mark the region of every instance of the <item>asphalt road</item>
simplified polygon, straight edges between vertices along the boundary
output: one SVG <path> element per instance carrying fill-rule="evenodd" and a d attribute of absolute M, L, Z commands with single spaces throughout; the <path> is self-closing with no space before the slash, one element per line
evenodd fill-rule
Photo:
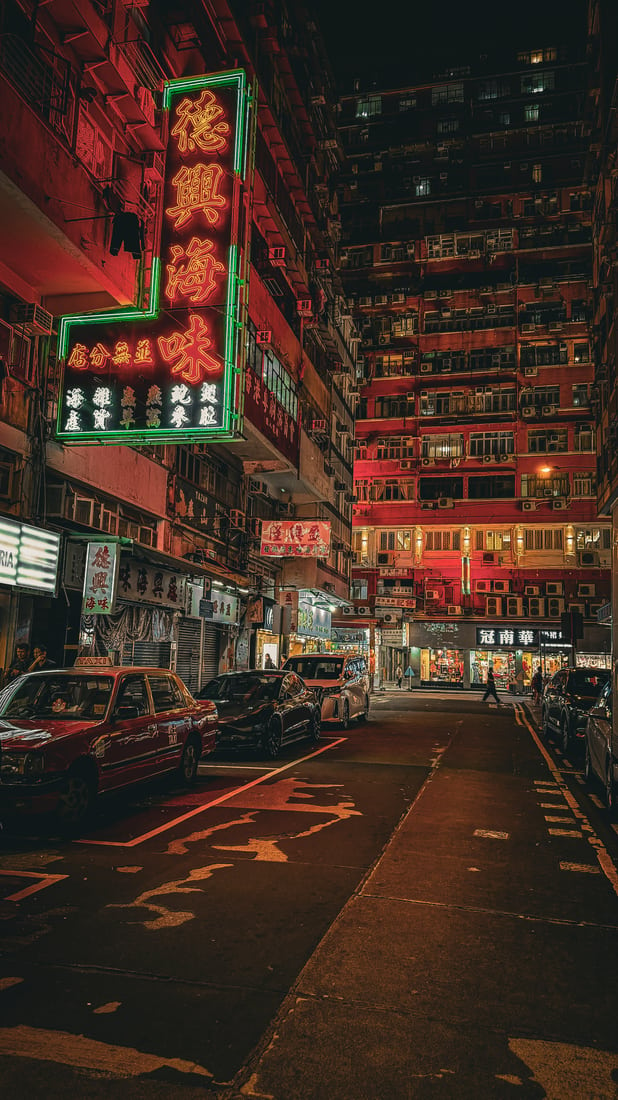
<path fill-rule="evenodd" d="M 475 696 L 394 692 L 373 698 L 370 722 L 345 731 L 328 726 L 319 745 L 292 745 L 273 766 L 256 756 L 211 758 L 190 794 L 161 783 L 102 804 L 88 833 L 70 843 L 27 823 L 5 822 L 0 855 L 0 1086 L 3 1097 L 184 1098 L 208 1095 L 227 1100 L 409 1100 L 419 1098 L 598 1100 L 618 1097 L 618 835 L 596 792 L 584 787 L 580 759 L 565 759 L 539 739 L 532 713 L 520 702 L 488 707 Z"/>

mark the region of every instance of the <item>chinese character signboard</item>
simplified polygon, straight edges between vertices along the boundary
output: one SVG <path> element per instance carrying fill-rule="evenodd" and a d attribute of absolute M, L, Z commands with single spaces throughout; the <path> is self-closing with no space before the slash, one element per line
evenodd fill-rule
<path fill-rule="evenodd" d="M 242 327 L 246 314 L 248 209 L 253 100 L 243 70 L 166 83 L 163 104 L 169 120 L 159 255 L 153 259 L 148 310 L 133 309 L 63 317 L 59 333 L 59 356 L 63 365 L 56 436 L 64 442 L 97 443 L 179 441 L 230 438 L 241 428 L 243 350 Z"/>
<path fill-rule="evenodd" d="M 272 391 L 267 388 L 263 380 L 247 366 L 245 373 L 245 392 L 244 407 L 247 418 L 291 461 L 298 465 L 299 451 L 299 431 L 297 422 L 281 405 Z"/>
<path fill-rule="evenodd" d="M 310 602 L 300 599 L 298 609 L 297 634 L 330 641 L 331 634 L 331 613 L 326 609 L 317 607 Z"/>
<path fill-rule="evenodd" d="M 4 517 L 0 517 L 0 585 L 33 589 L 54 595 L 56 587 L 60 542 L 60 535 L 38 528 L 32 527 Z"/>
<path fill-rule="evenodd" d="M 329 522 L 311 521 L 266 521 L 262 522 L 260 556 L 287 557 L 329 557 L 331 526 Z"/>
<path fill-rule="evenodd" d="M 486 627 L 477 627 L 476 632 L 476 647 L 487 647 L 498 648 L 502 647 L 527 648 L 538 648 L 539 642 L 539 630 L 534 628 Z"/>
<path fill-rule="evenodd" d="M 184 611 L 187 597 L 186 576 L 162 569 L 156 566 L 123 558 L 119 568 L 117 594 L 124 600 L 137 603 L 152 604 Z"/>
<path fill-rule="evenodd" d="M 88 543 L 84 581 L 82 608 L 83 614 L 111 614 L 114 608 L 118 567 L 118 545 L 113 543 L 96 542 Z"/>

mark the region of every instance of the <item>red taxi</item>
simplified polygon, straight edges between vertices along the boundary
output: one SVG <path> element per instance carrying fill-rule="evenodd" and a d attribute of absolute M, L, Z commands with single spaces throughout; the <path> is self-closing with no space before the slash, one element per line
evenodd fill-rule
<path fill-rule="evenodd" d="M 167 772 L 176 772 L 180 780 L 188 785 L 195 780 L 199 760 L 215 749 L 218 714 L 213 702 L 195 700 L 178 676 L 166 669 L 134 667 L 79 667 L 24 674 L 0 692 L 0 806 L 36 811 L 54 809 L 63 824 L 74 826 L 84 821 L 98 793 L 110 792 Z"/>

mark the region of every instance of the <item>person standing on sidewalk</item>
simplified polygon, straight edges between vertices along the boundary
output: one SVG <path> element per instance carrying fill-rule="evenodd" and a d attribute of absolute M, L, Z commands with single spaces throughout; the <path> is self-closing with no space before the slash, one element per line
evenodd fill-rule
<path fill-rule="evenodd" d="M 396 669 L 395 675 L 398 689 L 401 689 L 403 680 L 403 670 L 400 664 L 399 664 Z"/>
<path fill-rule="evenodd" d="M 532 695 L 532 702 L 539 705 L 543 690 L 543 678 L 540 666 L 539 665 L 531 681 Z"/>
<path fill-rule="evenodd" d="M 497 695 L 493 670 L 490 666 L 487 673 L 486 690 L 483 699 L 483 703 L 489 698 L 492 694 L 495 700 L 499 705 L 499 699 Z"/>

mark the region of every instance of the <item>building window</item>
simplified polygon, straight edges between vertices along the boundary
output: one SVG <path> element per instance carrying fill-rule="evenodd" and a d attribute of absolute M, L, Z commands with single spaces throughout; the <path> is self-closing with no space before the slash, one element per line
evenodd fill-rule
<path fill-rule="evenodd" d="M 568 432 L 566 428 L 552 430 L 544 429 L 533 429 L 528 432 L 528 452 L 535 453 L 567 452 L 568 448 Z"/>
<path fill-rule="evenodd" d="M 444 134 L 453 133 L 459 130 L 459 120 L 455 118 L 450 118 L 446 119 L 442 119 L 437 121 L 437 134 Z"/>
<path fill-rule="evenodd" d="M 576 546 L 577 550 L 609 550 L 611 545 L 611 532 L 610 528 L 593 528 L 589 529 L 577 528 L 576 533 Z"/>
<path fill-rule="evenodd" d="M 529 104 L 524 107 L 524 120 L 527 122 L 535 122 L 539 120 L 540 114 L 540 104 Z"/>
<path fill-rule="evenodd" d="M 575 342 L 573 350 L 573 361 L 576 363 L 587 363 L 590 359 L 589 346 L 588 342 L 582 343 Z"/>
<path fill-rule="evenodd" d="M 374 95 L 358 99 L 356 103 L 356 118 L 368 118 L 381 114 L 382 110 L 382 100 L 380 95 Z"/>
<path fill-rule="evenodd" d="M 510 112 L 501 112 L 498 117 L 499 117 L 499 123 L 504 126 L 511 126 L 511 117 Z"/>
<path fill-rule="evenodd" d="M 595 435 L 593 425 L 581 425 L 576 427 L 575 432 L 575 450 L 581 452 L 589 452 L 595 450 Z"/>
<path fill-rule="evenodd" d="M 573 404 L 576 407 L 583 407 L 587 408 L 589 406 L 588 385 L 586 384 L 577 384 L 572 386 Z"/>
<path fill-rule="evenodd" d="M 407 395 L 401 395 L 399 396 L 385 396 L 377 397 L 375 401 L 375 414 L 376 418 L 401 418 L 406 416 L 409 412 L 408 400 Z"/>
<path fill-rule="evenodd" d="M 588 472 L 578 472 L 573 474 L 573 497 L 596 497 L 596 476 Z"/>
<path fill-rule="evenodd" d="M 542 182 L 542 165 L 538 163 L 533 165 L 532 170 L 532 178 L 533 182 L 538 183 Z"/>
<path fill-rule="evenodd" d="M 515 475 L 495 475 L 487 476 L 475 475 L 468 478 L 468 499 L 513 499 L 515 495 Z"/>
<path fill-rule="evenodd" d="M 460 544 L 460 531 L 452 532 L 449 530 L 426 531 L 426 538 L 425 549 L 428 551 L 447 551 L 460 549 L 459 545 L 455 545 L 455 541 Z"/>
<path fill-rule="evenodd" d="M 404 112 L 415 108 L 417 104 L 417 100 L 415 95 L 402 95 L 399 100 L 399 111 Z"/>
<path fill-rule="evenodd" d="M 461 458 L 464 454 L 464 435 L 457 434 L 437 435 L 423 436 L 421 442 L 421 455 L 422 459 L 444 459 Z"/>
<path fill-rule="evenodd" d="M 445 103 L 460 102 L 464 102 L 464 85 L 462 82 L 443 85 L 439 85 L 432 88 L 431 93 L 431 102 L 433 106 Z"/>
<path fill-rule="evenodd" d="M 418 197 L 422 197 L 430 195 L 431 191 L 431 182 L 429 178 L 425 177 L 420 177 L 416 179 L 415 186 L 415 195 Z"/>
<path fill-rule="evenodd" d="M 402 480 L 394 478 L 390 479 L 376 479 L 373 484 L 373 491 L 371 495 L 374 501 L 401 501 L 414 499 L 414 482 L 411 480 Z"/>
<path fill-rule="evenodd" d="M 383 530 L 379 532 L 380 538 L 380 551 L 401 551 L 403 552 L 411 550 L 411 534 L 410 530 L 403 530 L 397 531 L 387 530 Z"/>
<path fill-rule="evenodd" d="M 367 503 L 369 500 L 369 481 L 365 479 L 355 481 L 355 494 L 359 503 Z"/>
<path fill-rule="evenodd" d="M 502 432 L 470 433 L 470 453 L 471 457 L 509 455 L 514 454 L 514 436 L 512 432 Z"/>
<path fill-rule="evenodd" d="M 525 474 L 521 475 L 521 494 L 523 498 L 550 498 L 554 497 L 565 498 L 570 495 L 570 485 L 568 473 L 558 472 L 554 473 L 550 471 L 547 475 Z"/>
<path fill-rule="evenodd" d="M 563 550 L 563 530 L 560 528 L 553 529 L 533 528 L 525 528 L 525 549 L 532 551 L 541 551 L 546 552 L 559 550 Z"/>
<path fill-rule="evenodd" d="M 539 94 L 554 89 L 555 85 L 555 75 L 553 71 L 546 71 L 542 72 L 523 75 L 521 78 L 521 92 L 524 94 Z"/>
<path fill-rule="evenodd" d="M 377 459 L 403 459 L 413 457 L 414 453 L 414 441 L 412 437 L 388 437 L 377 439 Z"/>
<path fill-rule="evenodd" d="M 364 579 L 352 579 L 352 590 L 351 594 L 353 600 L 367 600 L 368 596 L 368 582 Z"/>
<path fill-rule="evenodd" d="M 485 549 L 488 551 L 493 551 L 510 550 L 511 542 L 511 536 L 510 531 L 499 531 L 489 530 L 485 532 Z M 479 534 L 483 535 L 482 530 Z"/>

